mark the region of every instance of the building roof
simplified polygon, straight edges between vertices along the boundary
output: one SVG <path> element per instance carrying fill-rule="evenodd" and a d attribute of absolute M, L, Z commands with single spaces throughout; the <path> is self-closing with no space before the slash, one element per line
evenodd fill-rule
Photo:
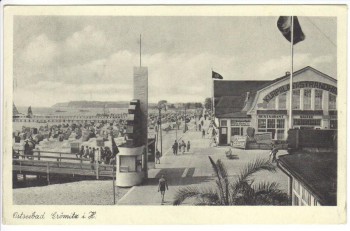
<path fill-rule="evenodd" d="M 234 113 L 241 112 L 244 108 L 245 114 L 247 110 L 247 104 L 251 105 L 253 101 L 256 94 L 257 89 L 261 86 L 271 81 L 241 81 L 221 80 L 219 81 L 214 81 L 215 110 L 216 117 L 221 117 L 225 114 L 228 116 Z M 243 116 L 247 118 L 247 115 Z M 249 95 L 246 94 L 249 93 Z"/>
<path fill-rule="evenodd" d="M 288 79 L 290 75 L 288 74 L 273 80 L 253 81 L 246 81 L 224 80 L 214 80 L 214 96 L 215 116 L 218 118 L 229 118 L 235 115 L 234 113 L 240 112 L 240 116 L 250 110 L 253 104 L 256 95 L 258 91 L 267 87 L 277 82 L 282 81 Z M 297 75 L 307 70 L 311 70 L 315 72 L 320 75 L 337 82 L 337 80 L 309 66 L 307 66 L 297 71 L 293 72 L 293 75 Z M 248 91 L 249 93 L 248 98 L 247 95 Z"/>
<path fill-rule="evenodd" d="M 294 177 L 302 184 L 319 200 L 322 205 L 336 205 L 337 179 L 337 153 L 299 153 L 297 154 L 291 154 L 287 155 L 279 156 L 279 165 L 281 165 Z"/>
<path fill-rule="evenodd" d="M 307 66 L 303 68 L 294 72 L 293 73 L 293 78 L 294 76 L 306 71 L 307 70 L 311 70 L 317 73 L 318 74 L 330 79 L 334 81 L 338 81 L 337 80 L 317 70 L 310 66 Z M 258 88 L 257 90 L 260 90 L 265 88 L 274 83 L 285 80 L 285 79 L 289 79 L 290 76 L 291 75 L 286 73 L 284 76 L 277 78 L 274 80 L 270 81 L 267 83 Z"/>
<path fill-rule="evenodd" d="M 244 81 L 224 80 L 214 80 L 214 96 L 215 98 L 225 96 L 237 96 L 246 95 L 247 92 L 256 92 L 257 89 L 267 83 L 272 82 L 270 81 Z"/>

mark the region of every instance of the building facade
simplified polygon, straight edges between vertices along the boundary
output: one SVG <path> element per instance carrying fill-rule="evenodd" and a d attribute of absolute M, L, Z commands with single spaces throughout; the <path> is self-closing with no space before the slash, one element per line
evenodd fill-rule
<path fill-rule="evenodd" d="M 309 66 L 293 73 L 292 118 L 289 118 L 290 87 L 289 83 L 290 77 L 289 73 L 282 77 L 271 81 L 226 81 L 214 80 L 214 86 L 215 108 L 215 116 L 218 121 L 219 127 L 219 144 L 229 144 L 234 135 L 246 135 L 246 131 L 248 127 L 254 128 L 256 133 L 263 133 L 270 132 L 273 140 L 286 140 L 288 131 L 289 119 L 293 119 L 293 128 L 306 129 L 337 129 L 337 80 Z"/>

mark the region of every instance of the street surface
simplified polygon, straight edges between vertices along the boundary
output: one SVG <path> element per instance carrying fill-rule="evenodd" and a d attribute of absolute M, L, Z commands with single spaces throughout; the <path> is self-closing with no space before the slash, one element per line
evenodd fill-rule
<path fill-rule="evenodd" d="M 182 129 L 177 131 L 178 140 L 190 141 L 191 145 L 190 151 L 183 154 L 173 155 L 171 147 L 176 138 L 176 134 L 174 130 L 167 133 L 163 131 L 163 156 L 161 157 L 160 164 L 157 164 L 155 169 L 149 169 L 149 178 L 142 185 L 132 187 L 128 193 L 118 201 L 118 205 L 161 205 L 161 196 L 158 190 L 158 179 L 164 174 L 168 181 L 169 189 L 165 195 L 165 201 L 164 205 L 172 205 L 174 195 L 179 188 L 190 185 L 201 187 L 206 187 L 211 184 L 215 184 L 215 180 L 213 177 L 213 171 L 208 156 L 212 157 L 214 161 L 221 159 L 227 168 L 229 176 L 233 178 L 237 176 L 241 168 L 245 166 L 248 162 L 253 161 L 257 158 L 269 158 L 269 150 L 250 150 L 232 149 L 233 153 L 238 156 L 238 159 L 226 159 L 225 152 L 229 147 L 210 147 L 210 140 L 206 133 L 206 138 L 202 138 L 201 132 L 194 129 L 194 122 L 189 122 L 189 131 L 183 133 Z M 255 177 L 255 182 L 272 181 L 279 183 L 281 189 L 287 192 L 288 177 L 278 169 L 276 173 L 264 172 L 259 172 Z M 206 120 L 203 127 L 207 130 L 210 120 Z M 280 150 L 278 155 L 286 154 L 286 150 Z"/>

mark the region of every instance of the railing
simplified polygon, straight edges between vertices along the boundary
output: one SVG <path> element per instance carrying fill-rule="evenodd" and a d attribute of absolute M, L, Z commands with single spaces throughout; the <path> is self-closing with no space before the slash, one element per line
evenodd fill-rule
<path fill-rule="evenodd" d="M 49 158 L 66 159 L 72 159 L 68 157 L 62 157 L 62 155 L 73 156 L 73 155 L 76 156 L 77 159 L 79 155 L 79 153 L 75 153 L 61 152 L 48 151 L 36 150 L 32 150 L 33 155 L 26 155 L 29 156 L 37 157 L 39 161 L 42 158 Z M 14 151 L 18 154 L 16 155 L 22 156 L 22 158 L 23 160 L 25 155 L 26 156 L 24 153 L 24 150 L 18 149 Z M 53 156 L 41 155 L 43 154 L 56 154 L 60 156 Z M 34 155 L 34 153 L 37 153 L 37 155 Z"/>
<path fill-rule="evenodd" d="M 38 173 L 46 173 L 49 182 L 50 173 L 59 174 L 70 174 L 77 175 L 96 176 L 96 179 L 98 179 L 102 176 L 112 177 L 114 170 L 114 165 L 104 164 L 98 162 L 90 163 L 91 160 L 86 158 L 70 157 L 62 157 L 62 155 L 79 155 L 72 153 L 57 152 L 45 151 L 33 151 L 39 154 L 37 155 L 29 155 L 19 154 L 19 152 L 25 150 L 17 150 L 17 155 L 14 155 L 13 162 L 13 171 L 21 173 L 23 172 Z M 42 153 L 49 153 L 60 154 L 60 156 L 54 156 L 42 155 Z M 41 160 L 43 159 L 49 159 L 47 160 Z"/>

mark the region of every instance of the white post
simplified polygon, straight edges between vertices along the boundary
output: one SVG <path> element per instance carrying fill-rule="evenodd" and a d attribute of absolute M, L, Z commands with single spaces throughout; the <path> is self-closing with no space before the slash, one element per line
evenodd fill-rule
<path fill-rule="evenodd" d="M 293 96 L 293 58 L 294 34 L 293 35 L 294 29 L 294 18 L 295 17 L 291 16 L 291 65 L 290 82 L 290 95 L 289 112 L 289 129 L 292 129 L 293 127 L 293 113 L 292 111 L 293 107 L 292 103 L 293 99 L 292 100 Z"/>
<path fill-rule="evenodd" d="M 212 79 L 212 109 L 214 119 L 215 117 L 215 109 L 214 102 L 215 104 L 214 90 L 214 79 Z"/>

